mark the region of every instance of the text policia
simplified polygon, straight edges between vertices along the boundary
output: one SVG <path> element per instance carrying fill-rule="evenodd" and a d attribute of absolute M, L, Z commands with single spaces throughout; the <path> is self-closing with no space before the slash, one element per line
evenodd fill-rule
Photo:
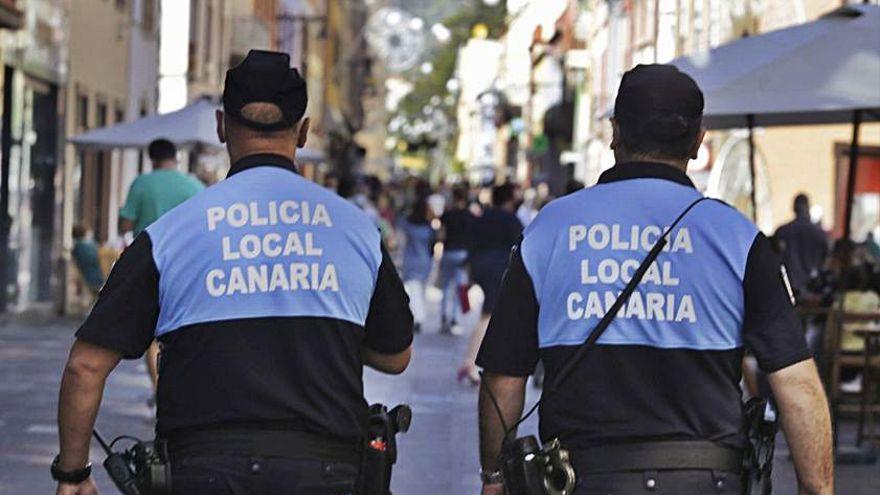
<path fill-rule="evenodd" d="M 339 291 L 339 284 L 336 267 L 333 263 L 322 263 L 323 249 L 316 241 L 316 230 L 333 227 L 333 222 L 325 205 L 318 203 L 311 205 L 306 201 L 284 200 L 260 204 L 253 202 L 211 207 L 206 210 L 208 231 L 220 229 L 223 235 L 219 243 L 225 268 L 214 268 L 208 271 L 205 282 L 208 293 L 214 297 L 280 291 Z M 270 231 L 236 235 L 236 231 L 245 227 L 277 226 L 312 226 L 313 230 L 296 230 Z M 278 258 L 278 262 L 241 265 L 241 260 L 263 260 Z M 290 257 L 296 257 L 297 261 L 283 261 Z"/>
<path fill-rule="evenodd" d="M 580 261 L 580 283 L 584 288 L 618 286 L 622 287 L 629 282 L 641 263 L 640 253 L 647 253 L 663 233 L 663 228 L 654 225 L 625 227 L 618 225 L 595 224 L 588 227 L 584 225 L 571 225 L 568 231 L 568 248 L 571 253 L 586 245 L 593 253 L 609 250 L 613 253 L 605 258 L 596 259 L 592 257 Z M 640 285 L 648 286 L 647 292 L 635 291 L 620 312 L 617 317 L 647 320 L 695 323 L 697 319 L 692 295 L 676 290 L 680 285 L 680 279 L 675 275 L 672 262 L 657 260 L 648 268 Z M 567 315 L 570 320 L 601 318 L 618 297 L 618 291 L 600 289 L 583 292 L 572 292 L 567 295 Z M 664 248 L 664 252 L 692 254 L 693 250 L 691 236 L 687 228 L 680 228 L 671 234 L 670 243 Z M 631 252 L 633 256 L 620 258 L 621 252 Z"/>

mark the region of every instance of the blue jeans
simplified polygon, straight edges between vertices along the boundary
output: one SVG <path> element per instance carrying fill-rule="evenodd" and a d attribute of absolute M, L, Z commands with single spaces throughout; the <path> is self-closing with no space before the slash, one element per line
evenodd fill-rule
<path fill-rule="evenodd" d="M 468 254 L 466 250 L 445 250 L 440 261 L 439 272 L 439 283 L 443 293 L 443 297 L 441 307 L 441 314 L 443 322 L 449 322 L 454 321 L 457 312 L 460 308 L 460 304 L 458 292 L 458 287 L 463 284 L 467 283 L 467 275 L 464 267 Z"/>

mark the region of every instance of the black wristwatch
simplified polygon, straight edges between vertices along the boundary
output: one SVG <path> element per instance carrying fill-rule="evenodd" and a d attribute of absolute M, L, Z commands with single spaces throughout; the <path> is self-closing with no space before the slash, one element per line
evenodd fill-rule
<path fill-rule="evenodd" d="M 79 484 L 88 479 L 91 473 L 91 464 L 89 463 L 83 468 L 71 471 L 63 471 L 58 466 L 60 455 L 54 458 L 50 471 L 52 478 L 56 481 L 63 483 Z"/>
<path fill-rule="evenodd" d="M 502 470 L 485 471 L 481 469 L 480 473 L 481 481 L 485 484 L 496 484 L 503 483 L 504 479 Z"/>

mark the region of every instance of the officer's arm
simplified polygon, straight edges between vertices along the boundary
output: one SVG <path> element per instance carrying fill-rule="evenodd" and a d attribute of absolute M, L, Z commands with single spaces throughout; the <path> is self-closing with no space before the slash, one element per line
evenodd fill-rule
<path fill-rule="evenodd" d="M 750 250 L 744 278 L 744 340 L 755 356 L 761 369 L 768 375 L 773 394 L 778 404 L 780 419 L 795 463 L 801 495 L 823 495 L 832 493 L 833 477 L 831 430 L 828 406 L 810 350 L 807 346 L 801 321 L 794 308 L 789 284 L 779 258 L 773 251 L 766 237 L 759 233 Z"/>
<path fill-rule="evenodd" d="M 411 358 L 414 323 L 414 319 L 409 307 L 409 300 L 404 289 L 403 284 L 386 249 L 381 246 L 382 258 L 365 325 L 365 336 L 362 349 L 362 355 L 364 364 L 381 372 L 392 374 L 401 374 L 407 367 Z"/>
<path fill-rule="evenodd" d="M 827 400 L 813 360 L 805 360 L 777 371 L 768 375 L 770 384 L 779 409 L 781 422 L 795 465 L 801 495 L 829 495 L 833 493 L 833 458 L 831 425 Z"/>
<path fill-rule="evenodd" d="M 479 396 L 480 432 L 480 453 L 482 467 L 486 473 L 499 468 L 498 459 L 505 433 L 504 426 L 511 427 L 522 415 L 527 377 L 533 372 L 538 360 L 538 343 L 537 324 L 539 308 L 531 278 L 527 272 L 522 256 L 521 249 L 518 245 L 512 252 L 507 270 L 504 276 L 498 301 L 477 358 L 477 364 L 485 370 Z M 499 493 L 498 486 L 486 485 L 483 493 Z M 492 402 L 492 396 L 496 399 L 498 407 Z"/>
<path fill-rule="evenodd" d="M 373 350 L 367 347 L 363 347 L 363 359 L 365 364 L 374 369 L 381 372 L 391 374 L 400 374 L 407 368 L 411 358 L 412 348 L 412 344 L 402 352 L 391 354 L 384 354 Z"/>
<path fill-rule="evenodd" d="M 106 378 L 119 362 L 122 354 L 77 339 L 72 347 L 62 377 L 58 409 L 58 419 L 60 450 L 59 466 L 62 470 L 70 471 L 84 467 L 88 463 L 90 438 L 103 393 Z"/>
<path fill-rule="evenodd" d="M 149 233 L 138 237 L 116 263 L 89 316 L 76 333 L 77 339 L 72 348 L 62 378 L 58 410 L 58 421 L 61 452 L 60 467 L 65 470 L 81 467 L 87 462 L 90 435 L 101 400 L 106 378 L 122 358 L 140 358 L 152 341 L 158 315 L 158 272 L 153 261 Z"/>
<path fill-rule="evenodd" d="M 523 411 L 525 392 L 526 377 L 516 377 L 484 372 L 482 384 L 480 388 L 479 402 L 480 455 L 483 472 L 493 471 L 500 468 L 498 461 L 505 432 L 505 426 L 510 427 L 519 419 Z M 492 400 L 493 396 L 497 404 L 497 409 Z"/>

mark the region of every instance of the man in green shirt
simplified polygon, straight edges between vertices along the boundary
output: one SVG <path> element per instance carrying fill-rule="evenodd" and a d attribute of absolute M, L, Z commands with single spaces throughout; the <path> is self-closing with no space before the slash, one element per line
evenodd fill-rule
<path fill-rule="evenodd" d="M 169 140 L 158 139 L 149 144 L 148 151 L 154 170 L 137 178 L 130 187 L 126 202 L 120 213 L 121 228 L 123 232 L 131 231 L 136 236 L 165 213 L 204 189 L 204 185 L 194 177 L 177 171 L 176 148 Z"/>
<path fill-rule="evenodd" d="M 177 171 L 177 149 L 173 143 L 165 139 L 156 139 L 148 147 L 148 153 L 153 165 L 153 171 L 139 176 L 135 179 L 130 187 L 125 205 L 120 212 L 120 227 L 123 233 L 131 231 L 135 237 L 164 214 L 203 190 L 204 186 L 197 178 Z M 144 356 L 155 393 L 158 380 L 157 368 L 158 346 L 155 340 Z"/>

